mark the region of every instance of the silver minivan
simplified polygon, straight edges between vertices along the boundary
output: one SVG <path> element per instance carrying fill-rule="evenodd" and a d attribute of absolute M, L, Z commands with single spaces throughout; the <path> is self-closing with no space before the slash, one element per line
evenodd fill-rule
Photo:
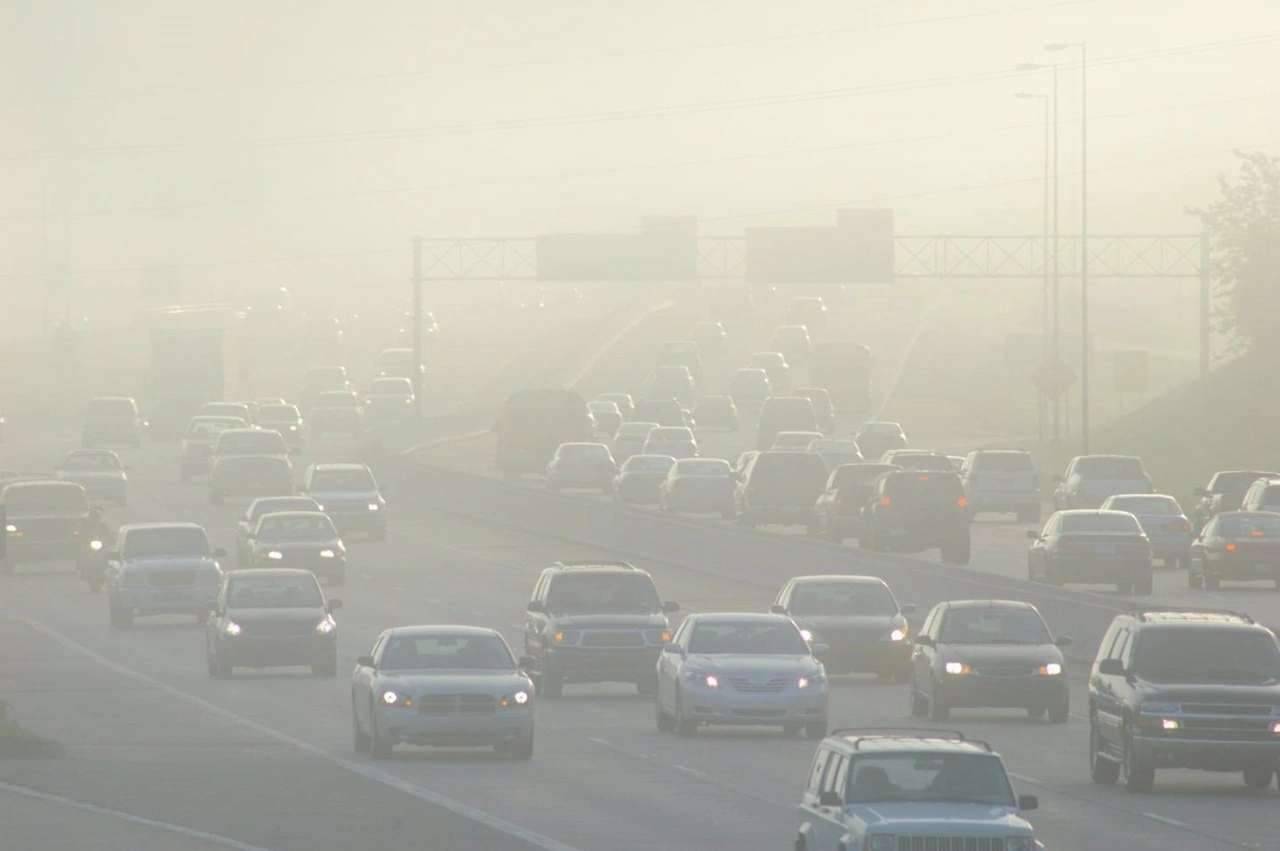
<path fill-rule="evenodd" d="M 1036 464 L 1030 452 L 1023 450 L 979 450 L 970 453 L 966 458 L 961 473 L 961 477 L 971 511 L 974 515 L 985 512 L 1002 513 L 1015 513 L 1019 522 L 1035 523 L 1039 521 L 1041 514 L 1041 501 Z"/>

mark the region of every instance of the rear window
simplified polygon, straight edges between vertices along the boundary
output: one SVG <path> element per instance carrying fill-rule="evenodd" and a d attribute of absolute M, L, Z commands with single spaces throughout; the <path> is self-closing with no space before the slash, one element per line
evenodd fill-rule
<path fill-rule="evenodd" d="M 210 552 L 209 543 L 204 529 L 199 527 L 161 527 L 157 528 L 133 529 L 126 534 L 121 554 L 122 558 L 129 559 L 174 556 L 208 556 Z"/>
<path fill-rule="evenodd" d="M 1034 470 L 1034 464 L 1031 454 L 1022 452 L 984 452 L 975 455 L 971 466 L 975 471 L 994 472 L 1029 472 Z"/>
<path fill-rule="evenodd" d="M 190 423 L 186 433 L 186 437 L 199 438 L 212 438 L 224 431 L 234 428 L 244 428 L 246 423 L 242 420 L 221 419 L 223 420 L 195 420 Z"/>
<path fill-rule="evenodd" d="M 915 474 L 893 474 L 885 484 L 884 493 L 896 499 L 911 500 L 934 500 L 950 502 L 965 495 L 963 487 L 957 474 L 938 474 L 930 472 Z"/>
<path fill-rule="evenodd" d="M 757 487 L 792 487 L 811 488 L 819 493 L 824 490 L 828 473 L 825 465 L 819 456 L 807 453 L 776 453 L 766 452 L 757 457 L 750 474 L 750 485 Z"/>
<path fill-rule="evenodd" d="M 569 572 L 555 576 L 548 591 L 546 606 L 550 612 L 567 614 L 650 613 L 660 611 L 661 603 L 651 577 L 643 573 L 605 572 Z"/>
<path fill-rule="evenodd" d="M 1145 479 L 1146 473 L 1141 460 L 1135 457 L 1107 456 L 1082 457 L 1077 460 L 1074 472 L 1083 478 L 1111 480 L 1138 480 Z"/>
<path fill-rule="evenodd" d="M 95 399 L 90 402 L 87 411 L 88 416 L 101 417 L 118 417 L 133 416 L 135 412 L 134 402 L 130 399 Z"/>
<path fill-rule="evenodd" d="M 1280 536 L 1280 516 L 1254 515 L 1220 515 L 1218 534 L 1223 538 L 1246 537 L 1263 537 Z"/>
<path fill-rule="evenodd" d="M 751 385 L 764 385 L 768 383 L 767 373 L 763 370 L 757 369 L 739 370 L 735 375 L 733 379 L 734 384 L 750 386 Z"/>
<path fill-rule="evenodd" d="M 907 470 L 944 472 L 955 470 L 951 460 L 946 456 L 930 454 L 896 453 L 891 458 L 895 465 Z"/>
<path fill-rule="evenodd" d="M 720 459 L 686 459 L 678 462 L 673 472 L 678 475 L 729 477 L 731 469 L 727 461 Z"/>
<path fill-rule="evenodd" d="M 233 417 L 242 419 L 247 421 L 249 418 L 249 412 L 247 406 L 233 403 L 212 403 L 204 405 L 200 412 L 204 415 Z"/>
<path fill-rule="evenodd" d="M 791 614 L 804 616 L 843 615 L 861 616 L 892 615 L 898 612 L 898 607 L 888 588 L 882 584 L 873 582 L 844 582 L 840 583 L 806 583 L 795 586 L 792 592 L 789 607 Z"/>
<path fill-rule="evenodd" d="M 321 470 L 314 473 L 309 484 L 312 490 L 353 491 L 372 491 L 377 489 L 376 484 L 370 471 L 366 469 L 345 469 L 341 470 Z"/>
<path fill-rule="evenodd" d="M 643 472 L 668 473 L 675 460 L 667 456 L 650 455 L 646 456 L 633 456 L 627 460 L 622 468 L 624 472 Z"/>
<path fill-rule="evenodd" d="M 46 483 L 7 487 L 3 493 L 3 502 L 9 512 L 26 511 L 80 512 L 88 510 L 88 503 L 83 488 L 76 484 Z"/>
<path fill-rule="evenodd" d="M 1107 509 L 1127 512 L 1137 515 L 1181 516 L 1182 512 L 1180 505 L 1173 497 L 1165 496 L 1126 496 L 1108 499 Z"/>
<path fill-rule="evenodd" d="M 217 469 L 222 472 L 237 472 L 255 470 L 260 470 L 287 475 L 291 475 L 291 465 L 285 458 L 275 456 L 257 455 L 233 455 L 220 458 L 217 462 Z"/>
<path fill-rule="evenodd" d="M 859 431 L 859 435 L 878 437 L 895 437 L 901 435 L 901 427 L 898 423 L 876 422 L 869 422 L 863 424 Z"/>
<path fill-rule="evenodd" d="M 122 469 L 119 458 L 112 453 L 100 452 L 73 452 L 63 460 L 62 469 L 70 471 L 109 471 Z"/>
<path fill-rule="evenodd" d="M 1142 531 L 1135 517 L 1130 514 L 1120 513 L 1111 514 L 1071 514 L 1063 516 L 1061 528 L 1063 532 L 1126 532 L 1138 534 Z"/>
<path fill-rule="evenodd" d="M 822 453 L 858 454 L 859 450 L 855 441 L 846 440 L 813 439 L 808 446 L 809 452 Z"/>

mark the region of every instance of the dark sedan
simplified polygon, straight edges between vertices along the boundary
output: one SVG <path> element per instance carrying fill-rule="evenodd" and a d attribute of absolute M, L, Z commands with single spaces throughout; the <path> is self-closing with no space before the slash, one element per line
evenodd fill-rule
<path fill-rule="evenodd" d="M 309 666 L 316 676 L 335 677 L 337 668 L 337 625 L 331 613 L 342 606 L 337 599 L 327 601 L 314 575 L 305 570 L 279 568 L 239 570 L 226 574 L 206 626 L 207 664 L 210 676 L 228 678 L 236 667 L 254 667 Z"/>
<path fill-rule="evenodd" d="M 1153 585 L 1151 545 L 1134 515 L 1126 512 L 1079 509 L 1054 512 L 1040 533 L 1029 531 L 1027 536 L 1033 540 L 1028 555 L 1028 575 L 1031 580 L 1057 585 L 1072 583 L 1114 584 L 1121 593 L 1151 594 Z"/>
<path fill-rule="evenodd" d="M 901 469 L 895 465 L 871 463 L 851 463 L 838 466 L 831 473 L 824 492 L 816 501 L 817 530 L 820 537 L 840 544 L 846 537 L 858 537 L 861 521 L 861 509 L 869 502 L 877 480 L 881 475 Z"/>
<path fill-rule="evenodd" d="M 1232 511 L 1216 514 L 1192 543 L 1189 587 L 1216 589 L 1221 581 L 1272 581 L 1280 589 L 1280 513 Z"/>
<path fill-rule="evenodd" d="M 330 518 L 321 511 L 286 511 L 263 514 L 246 540 L 251 556 L 251 563 L 256 567 L 285 567 L 305 569 L 322 578 L 332 585 L 341 585 L 345 582 L 346 559 L 345 546 Z"/>
<path fill-rule="evenodd" d="M 659 503 L 659 489 L 677 460 L 671 456 L 638 454 L 630 456 L 622 465 L 619 472 L 613 481 L 613 492 L 615 501 L 622 504 L 639 505 L 653 505 Z"/>

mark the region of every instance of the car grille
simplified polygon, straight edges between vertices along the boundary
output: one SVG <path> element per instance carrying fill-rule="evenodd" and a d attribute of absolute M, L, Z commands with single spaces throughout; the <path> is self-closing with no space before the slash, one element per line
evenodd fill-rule
<path fill-rule="evenodd" d="M 434 716 L 485 715 L 496 714 L 496 701 L 493 696 L 482 694 L 431 694 L 419 697 L 418 710 L 420 714 Z"/>
<path fill-rule="evenodd" d="M 1269 717 L 1272 713 L 1272 706 L 1260 704 L 1207 704 L 1185 703 L 1181 705 L 1182 712 L 1191 715 L 1245 716 Z"/>
<path fill-rule="evenodd" d="M 1270 741 L 1276 738 L 1271 732 L 1270 718 L 1225 717 L 1209 718 L 1188 718 L 1184 717 L 1179 719 L 1181 727 L 1174 736 L 1192 739 L 1208 739 L 1232 741 Z"/>
<path fill-rule="evenodd" d="M 983 665 L 983 666 L 975 668 L 975 672 L 982 676 L 999 677 L 1018 677 L 1031 675 L 1033 671 L 1030 667 L 1022 665 Z"/>
<path fill-rule="evenodd" d="M 727 681 L 733 686 L 734 690 L 745 693 L 779 693 L 791 682 L 791 678 L 774 678 L 762 683 L 757 683 L 745 677 L 726 677 Z"/>
<path fill-rule="evenodd" d="M 599 632 L 586 632 L 581 639 L 581 646 L 586 647 L 609 648 L 628 648 L 644 646 L 645 640 L 643 634 L 627 631 L 603 631 Z"/>
<path fill-rule="evenodd" d="M 162 571 L 149 571 L 147 577 L 150 585 L 160 587 L 186 587 L 196 584 L 201 571 L 193 570 L 164 570 Z"/>
<path fill-rule="evenodd" d="M 1005 842 L 1003 837 L 916 836 L 898 836 L 898 851 L 1004 851 Z"/>
<path fill-rule="evenodd" d="M 313 624 L 283 623 L 261 622 L 263 623 L 241 623 L 241 635 L 249 637 L 282 638 L 294 638 L 308 636 L 315 634 L 315 628 Z"/>

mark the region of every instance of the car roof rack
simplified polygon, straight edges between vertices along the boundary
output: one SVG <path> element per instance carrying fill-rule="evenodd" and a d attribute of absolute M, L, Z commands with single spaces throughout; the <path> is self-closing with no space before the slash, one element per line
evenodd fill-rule
<path fill-rule="evenodd" d="M 1247 614 L 1233 610 L 1220 608 L 1169 605 L 1171 606 L 1149 606 L 1129 610 L 1127 613 L 1136 617 L 1141 621 L 1148 622 L 1150 616 L 1168 615 L 1179 616 L 1187 615 L 1194 616 L 1204 616 L 1205 620 L 1227 617 L 1237 618 L 1247 623 L 1252 624 L 1256 623 L 1252 617 Z"/>
<path fill-rule="evenodd" d="M 831 732 L 831 736 L 852 737 L 855 750 L 865 740 L 886 738 L 936 739 L 979 746 L 988 751 L 992 751 L 990 744 L 981 740 L 969 739 L 961 731 L 952 730 L 908 727 L 857 727 L 853 728 L 840 728 Z"/>
<path fill-rule="evenodd" d="M 638 570 L 635 566 L 627 562 L 619 561 L 595 560 L 557 560 L 552 567 L 567 568 L 608 568 Z"/>

